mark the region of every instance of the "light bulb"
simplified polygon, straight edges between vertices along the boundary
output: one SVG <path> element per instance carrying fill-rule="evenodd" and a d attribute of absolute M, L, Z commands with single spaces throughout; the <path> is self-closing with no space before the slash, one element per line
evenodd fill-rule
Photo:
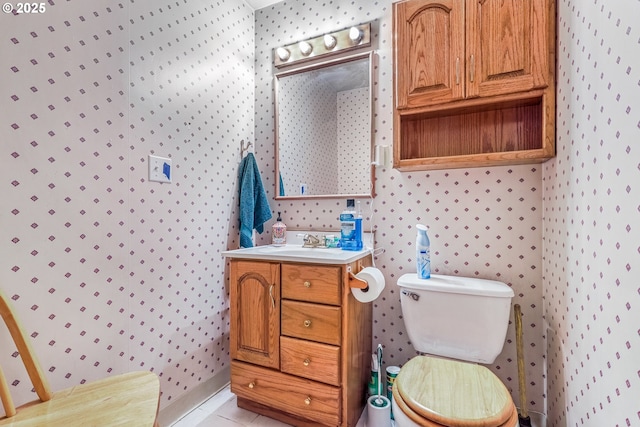
<path fill-rule="evenodd" d="M 303 41 L 299 43 L 299 47 L 301 52 L 304 56 L 308 56 L 312 52 L 312 48 L 313 49 L 311 44 L 305 41 Z"/>
<path fill-rule="evenodd" d="M 349 37 L 352 41 L 354 43 L 359 43 L 362 38 L 362 34 L 361 30 L 356 27 L 351 27 L 349 31 Z"/>
<path fill-rule="evenodd" d="M 290 57 L 290 51 L 287 49 L 283 47 L 279 47 L 276 51 L 278 56 L 281 61 L 287 61 Z"/>
<path fill-rule="evenodd" d="M 336 46 L 337 42 L 337 40 L 334 36 L 330 35 L 325 35 L 324 38 L 324 44 L 327 50 L 331 50 L 332 49 Z"/>

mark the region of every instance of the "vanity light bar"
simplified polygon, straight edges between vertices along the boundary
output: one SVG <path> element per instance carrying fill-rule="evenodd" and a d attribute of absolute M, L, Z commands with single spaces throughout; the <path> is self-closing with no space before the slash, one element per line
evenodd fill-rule
<path fill-rule="evenodd" d="M 274 49 L 274 65 L 278 68 L 347 51 L 358 48 L 371 46 L 371 24 L 367 23 L 351 27 L 345 29 L 280 47 Z"/>

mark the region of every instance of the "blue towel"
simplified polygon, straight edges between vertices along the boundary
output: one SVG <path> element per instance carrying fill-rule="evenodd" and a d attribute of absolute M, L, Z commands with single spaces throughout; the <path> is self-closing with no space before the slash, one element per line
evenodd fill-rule
<path fill-rule="evenodd" d="M 240 205 L 240 247 L 253 247 L 252 234 L 254 228 L 260 234 L 264 231 L 263 224 L 273 217 L 266 194 L 262 184 L 260 175 L 255 158 L 253 153 L 248 153 L 242 160 L 239 171 L 240 193 L 239 191 Z"/>

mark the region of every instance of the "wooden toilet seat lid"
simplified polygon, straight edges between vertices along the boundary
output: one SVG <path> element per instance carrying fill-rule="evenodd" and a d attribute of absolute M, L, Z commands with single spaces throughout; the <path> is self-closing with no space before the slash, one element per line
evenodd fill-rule
<path fill-rule="evenodd" d="M 517 413 L 510 394 L 504 385 L 490 370 L 483 366 L 469 363 L 425 356 L 416 356 L 403 366 L 394 384 L 395 392 L 401 398 L 396 401 L 418 416 L 434 423 L 426 425 L 457 427 L 499 427 L 505 425 L 514 417 L 517 421 Z"/>
<path fill-rule="evenodd" d="M 446 426 L 429 420 L 420 416 L 414 412 L 398 397 L 397 392 L 397 387 L 394 383 L 393 391 L 397 406 L 403 411 L 403 413 L 418 425 L 422 427 L 453 427 L 451 426 Z M 514 404 L 513 408 L 512 413 L 508 420 L 504 423 L 495 427 L 512 427 L 516 426 L 519 419 L 517 409 Z"/>

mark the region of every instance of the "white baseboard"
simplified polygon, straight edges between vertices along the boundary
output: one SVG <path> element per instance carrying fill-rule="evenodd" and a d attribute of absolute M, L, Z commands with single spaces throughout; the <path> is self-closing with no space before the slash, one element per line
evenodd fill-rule
<path fill-rule="evenodd" d="M 223 369 L 220 373 L 195 387 L 167 406 L 159 411 L 158 422 L 161 427 L 168 427 L 183 417 L 219 391 L 228 385 L 230 381 L 230 368 L 228 367 Z"/>

